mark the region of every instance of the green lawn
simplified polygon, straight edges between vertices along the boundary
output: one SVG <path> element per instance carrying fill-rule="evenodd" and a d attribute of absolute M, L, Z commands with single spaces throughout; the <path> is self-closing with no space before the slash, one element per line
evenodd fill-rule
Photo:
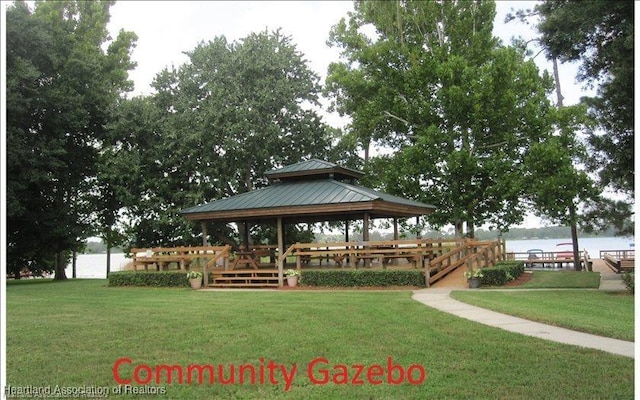
<path fill-rule="evenodd" d="M 533 275 L 532 280 L 514 288 L 591 288 L 596 289 L 599 287 L 600 279 L 600 273 L 596 272 L 557 271 L 533 271 Z"/>
<path fill-rule="evenodd" d="M 350 291 L 322 292 L 284 291 L 194 291 L 187 289 L 109 288 L 103 280 L 76 281 L 32 284 L 9 284 L 7 288 L 7 384 L 14 386 L 116 386 L 113 369 L 117 360 L 130 359 L 132 363 L 119 366 L 116 371 L 122 379 L 131 379 L 136 368 L 139 380 L 145 380 L 147 366 L 168 365 L 187 367 L 192 364 L 222 366 L 228 379 L 229 367 L 252 365 L 267 370 L 270 360 L 288 370 L 298 367 L 290 389 L 286 392 L 279 372 L 261 382 L 249 383 L 167 383 L 166 370 L 159 382 L 150 385 L 165 387 L 167 396 L 130 396 L 149 399 L 246 398 L 336 399 L 529 398 L 633 398 L 633 359 L 527 337 L 484 326 L 434 310 L 410 299 L 410 291 Z M 385 372 L 390 357 L 393 364 L 417 372 L 423 367 L 427 376 L 421 384 L 391 384 Z M 368 383 L 365 371 L 360 377 L 364 384 L 353 383 L 353 365 L 373 366 L 371 380 L 383 382 L 378 385 Z M 341 364 L 349 374 L 348 382 L 321 384 L 324 366 L 337 382 L 344 378 Z M 319 364 L 309 373 L 307 369 L 312 360 L 325 357 L 328 365 Z M 391 378 L 399 380 L 397 366 Z"/>
<path fill-rule="evenodd" d="M 450 294 L 452 298 L 481 307 L 531 320 L 594 334 L 630 341 L 634 341 L 634 297 L 626 292 L 610 292 L 591 290 L 556 290 L 524 291 L 510 290 L 508 291 L 455 291 Z"/>

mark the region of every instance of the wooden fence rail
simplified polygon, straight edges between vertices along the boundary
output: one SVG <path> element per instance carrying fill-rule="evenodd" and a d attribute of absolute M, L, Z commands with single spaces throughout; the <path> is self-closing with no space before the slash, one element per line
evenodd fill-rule
<path fill-rule="evenodd" d="M 369 266 L 371 262 L 376 262 L 384 268 L 394 259 L 402 258 L 413 264 L 414 268 L 423 268 L 427 285 L 429 286 L 460 266 L 466 265 L 470 268 L 481 268 L 492 265 L 505 258 L 505 246 L 503 240 L 487 241 L 439 239 L 417 239 L 413 240 L 353 242 L 321 243 L 297 243 L 289 247 L 279 258 L 279 263 L 284 263 L 288 256 L 296 257 L 296 268 L 300 269 L 315 259 L 320 260 L 320 264 L 325 260 L 333 260 L 337 267 L 350 266 L 357 269 L 362 261 L 363 266 Z"/>
<path fill-rule="evenodd" d="M 177 264 L 180 270 L 189 270 L 193 262 L 201 264 L 205 287 L 208 282 L 208 268 L 215 266 L 218 261 L 223 260 L 224 266 L 228 265 L 231 248 L 231 246 L 208 246 L 178 247 L 132 248 L 131 251 L 133 262 L 134 271 L 137 271 L 138 266 L 143 266 L 146 271 L 150 265 L 155 265 L 157 270 L 164 270 L 168 269 L 171 262 Z"/>

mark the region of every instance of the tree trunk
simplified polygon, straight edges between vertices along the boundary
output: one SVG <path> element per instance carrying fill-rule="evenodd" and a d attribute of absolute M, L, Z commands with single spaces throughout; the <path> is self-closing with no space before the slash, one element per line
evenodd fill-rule
<path fill-rule="evenodd" d="M 455 237 L 458 238 L 462 238 L 463 236 L 463 222 L 460 220 L 456 220 L 455 225 L 454 223 L 455 231 Z"/>
<path fill-rule="evenodd" d="M 66 266 L 64 254 L 62 251 L 60 251 L 56 253 L 55 258 L 55 271 L 54 280 L 65 280 L 67 279 L 66 272 L 65 273 Z"/>
<path fill-rule="evenodd" d="M 111 254 L 111 245 L 109 241 L 108 240 L 106 251 L 107 251 L 106 256 L 107 257 L 106 262 L 106 277 L 108 278 L 110 272 Z"/>
<path fill-rule="evenodd" d="M 468 238 L 474 238 L 475 236 L 475 224 L 473 214 L 473 210 L 471 207 L 467 212 L 466 231 L 467 229 L 466 236 Z"/>
<path fill-rule="evenodd" d="M 575 209 L 574 204 L 569 207 L 570 218 L 571 224 L 570 229 L 571 227 L 571 233 L 573 249 L 574 263 L 574 268 L 577 272 L 581 270 L 581 261 L 579 253 L 579 248 L 577 230 L 577 221 Z"/>
<path fill-rule="evenodd" d="M 74 249 L 72 256 L 72 278 L 75 279 L 77 274 L 76 275 L 77 269 L 77 253 Z"/>
<path fill-rule="evenodd" d="M 569 207 L 569 214 L 570 226 L 573 250 L 574 268 L 577 272 L 581 270 L 581 262 L 579 254 L 579 250 L 577 230 L 577 219 L 575 207 L 572 203 Z M 564 98 L 561 92 L 560 82 L 557 61 L 555 55 L 552 59 L 554 77 L 556 86 L 557 101 L 557 105 L 559 109 L 563 107 L 563 100 Z"/>

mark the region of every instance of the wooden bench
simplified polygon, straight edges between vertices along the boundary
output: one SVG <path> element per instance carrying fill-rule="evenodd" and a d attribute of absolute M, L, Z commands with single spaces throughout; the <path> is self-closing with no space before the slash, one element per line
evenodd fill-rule
<path fill-rule="evenodd" d="M 188 270 L 193 260 L 208 259 L 207 267 L 211 267 L 215 260 L 223 257 L 228 259 L 230 246 L 198 246 L 196 247 L 185 247 L 163 248 L 159 247 L 153 248 L 132 248 L 130 251 L 132 255 L 134 270 L 139 266 L 143 266 L 146 271 L 150 265 L 155 265 L 157 270 L 166 270 L 173 263 L 177 263 L 179 270 Z"/>
<path fill-rule="evenodd" d="M 309 249 L 301 249 L 301 251 L 296 252 L 296 256 L 297 256 L 301 265 L 310 265 L 312 260 L 319 260 L 319 265 L 322 266 L 322 262 L 325 261 L 333 260 L 337 267 L 342 267 L 346 255 L 344 250 L 331 250 L 319 249 L 315 250 Z"/>

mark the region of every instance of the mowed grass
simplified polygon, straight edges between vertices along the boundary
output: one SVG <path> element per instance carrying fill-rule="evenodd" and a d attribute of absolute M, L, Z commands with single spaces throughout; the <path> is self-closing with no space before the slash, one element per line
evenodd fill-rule
<path fill-rule="evenodd" d="M 114 362 L 123 357 L 131 358 L 132 364 L 117 369 L 122 378 L 131 378 L 136 365 L 223 365 L 227 378 L 229 366 L 242 364 L 265 365 L 271 360 L 290 369 L 296 364 L 297 372 L 288 393 L 278 373 L 274 384 L 268 376 L 264 382 L 248 383 L 180 383 L 152 382 L 151 386 L 164 386 L 167 392 L 163 398 L 180 399 L 218 398 L 363 399 L 504 398 L 633 398 L 633 359 L 527 337 L 478 324 L 437 311 L 412 300 L 410 291 L 338 291 L 334 292 L 272 291 L 193 291 L 188 289 L 110 288 L 101 280 L 74 281 L 31 284 L 9 284 L 7 288 L 7 384 L 14 386 L 116 386 L 113 374 Z M 428 375 L 420 385 L 387 383 L 385 371 L 382 384 L 370 384 L 362 374 L 363 384 L 352 383 L 354 364 L 387 366 L 388 357 L 405 369 L 413 365 L 422 365 Z M 307 372 L 309 362 L 324 356 L 329 365 L 320 365 L 339 381 L 341 368 L 334 365 L 344 365 L 350 374 L 348 383 L 314 384 L 311 378 L 322 379 L 321 368 Z M 128 397 L 158 399 L 156 395 Z"/>
<path fill-rule="evenodd" d="M 561 271 L 533 271 L 533 276 L 531 280 L 514 288 L 589 288 L 598 289 L 600 282 L 600 273 L 596 272 Z"/>
<path fill-rule="evenodd" d="M 591 290 L 552 290 L 530 291 L 504 290 L 506 291 L 455 291 L 451 293 L 451 297 L 460 301 L 507 314 L 561 327 L 608 337 L 630 341 L 634 341 L 634 297 L 626 292 L 610 292 Z"/>

